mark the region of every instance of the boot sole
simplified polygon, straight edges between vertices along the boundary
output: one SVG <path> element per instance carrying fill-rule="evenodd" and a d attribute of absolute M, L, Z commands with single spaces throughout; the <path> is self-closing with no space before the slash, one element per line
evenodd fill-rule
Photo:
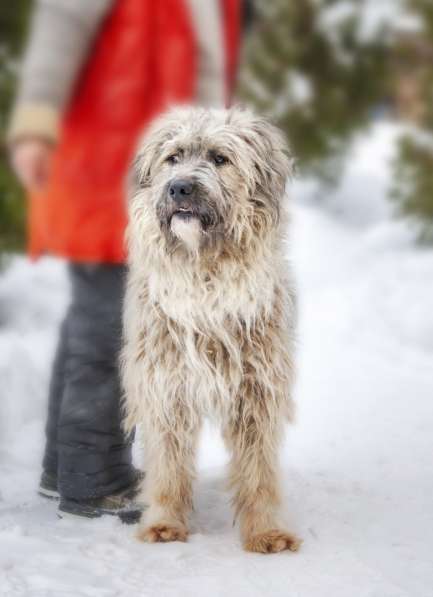
<path fill-rule="evenodd" d="M 133 524 L 138 523 L 142 514 L 142 509 L 133 509 L 115 510 L 99 508 L 92 508 L 81 504 L 65 502 L 62 499 L 57 511 L 57 516 L 61 519 L 75 519 L 79 518 L 86 519 L 96 519 L 105 516 L 118 517 L 124 524 Z"/>
<path fill-rule="evenodd" d="M 38 495 L 51 500 L 60 500 L 60 495 L 58 491 L 56 490 L 52 490 L 41 487 L 39 487 L 38 491 Z"/>

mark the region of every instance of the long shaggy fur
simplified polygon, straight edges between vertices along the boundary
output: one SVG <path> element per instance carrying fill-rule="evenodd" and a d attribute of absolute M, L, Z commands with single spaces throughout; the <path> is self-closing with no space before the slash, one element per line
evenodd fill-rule
<path fill-rule="evenodd" d="M 210 416 L 219 420 L 227 446 L 232 454 L 230 481 L 244 545 L 250 551 L 269 552 L 298 548 L 298 539 L 280 527 L 277 453 L 285 422 L 291 419 L 293 409 L 290 395 L 293 379 L 294 292 L 284 258 L 284 234 L 286 227 L 285 185 L 292 166 L 280 133 L 265 121 L 245 110 L 207 110 L 185 108 L 174 110 L 156 122 L 143 141 L 135 164 L 134 187 L 129 207 L 130 223 L 128 233 L 130 264 L 124 316 L 125 341 L 122 358 L 127 430 L 142 424 L 148 464 L 146 490 L 149 507 L 141 523 L 139 538 L 149 541 L 187 540 L 188 515 L 192 506 L 192 488 L 196 443 L 203 417 Z M 194 190 L 180 205 L 169 192 L 172 181 L 191 180 Z"/>

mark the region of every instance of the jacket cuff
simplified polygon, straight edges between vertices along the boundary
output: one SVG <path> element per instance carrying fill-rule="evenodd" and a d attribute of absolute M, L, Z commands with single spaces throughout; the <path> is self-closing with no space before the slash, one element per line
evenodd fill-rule
<path fill-rule="evenodd" d="M 59 137 L 60 121 L 60 112 L 50 105 L 44 104 L 36 104 L 24 103 L 17 105 L 12 114 L 6 138 L 8 143 L 12 144 L 28 137 L 38 137 L 52 143 L 56 143 Z"/>

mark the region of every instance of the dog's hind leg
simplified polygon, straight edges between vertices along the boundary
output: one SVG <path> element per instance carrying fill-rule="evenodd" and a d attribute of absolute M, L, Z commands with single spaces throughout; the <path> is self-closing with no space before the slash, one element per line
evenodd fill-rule
<path fill-rule="evenodd" d="M 278 516 L 280 501 L 280 492 L 278 478 L 277 452 L 285 414 L 279 411 L 271 397 L 267 403 L 264 393 L 256 382 L 251 388 L 245 388 L 232 412 L 231 419 L 224 429 L 225 442 L 232 453 L 230 483 L 234 493 L 233 499 L 236 515 L 239 519 L 243 544 L 247 551 L 270 553 L 286 550 L 296 551 L 301 543 L 296 536 L 282 529 Z"/>
<path fill-rule="evenodd" d="M 187 421 L 188 415 L 180 404 L 177 411 L 173 409 L 171 422 L 163 422 L 155 417 L 149 419 L 147 427 L 147 459 L 148 465 L 147 474 L 146 495 L 149 506 L 143 517 L 137 537 L 142 541 L 153 542 L 186 541 L 188 535 L 187 520 L 192 507 L 192 484 L 195 466 L 195 456 L 199 427 L 199 421 Z"/>

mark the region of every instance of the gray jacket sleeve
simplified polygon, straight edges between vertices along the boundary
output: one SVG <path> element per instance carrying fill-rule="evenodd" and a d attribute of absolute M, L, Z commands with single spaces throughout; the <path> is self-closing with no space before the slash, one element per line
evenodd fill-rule
<path fill-rule="evenodd" d="M 37 136 L 53 142 L 57 140 L 60 119 L 72 93 L 77 76 L 88 56 L 91 45 L 104 19 L 116 0 L 37 0 L 29 40 L 22 67 L 21 82 L 8 133 L 8 140 L 12 143 L 24 137 Z M 224 102 L 225 79 L 224 74 L 224 51 L 222 18 L 219 0 L 187 0 L 198 45 L 198 78 L 196 102 L 206 106 L 222 106 Z"/>
<path fill-rule="evenodd" d="M 36 135 L 55 141 L 57 137 L 59 119 L 71 95 L 77 76 L 87 57 L 92 42 L 104 18 L 112 6 L 115 0 L 37 0 L 33 17 L 30 35 L 22 67 L 21 82 L 9 130 L 9 140 L 13 141 L 23 136 Z"/>
<path fill-rule="evenodd" d="M 225 47 L 223 29 L 223 23 L 220 0 L 188 0 L 189 7 L 198 47 L 198 65 L 196 98 L 196 103 L 208 107 L 223 107 L 225 102 Z"/>

